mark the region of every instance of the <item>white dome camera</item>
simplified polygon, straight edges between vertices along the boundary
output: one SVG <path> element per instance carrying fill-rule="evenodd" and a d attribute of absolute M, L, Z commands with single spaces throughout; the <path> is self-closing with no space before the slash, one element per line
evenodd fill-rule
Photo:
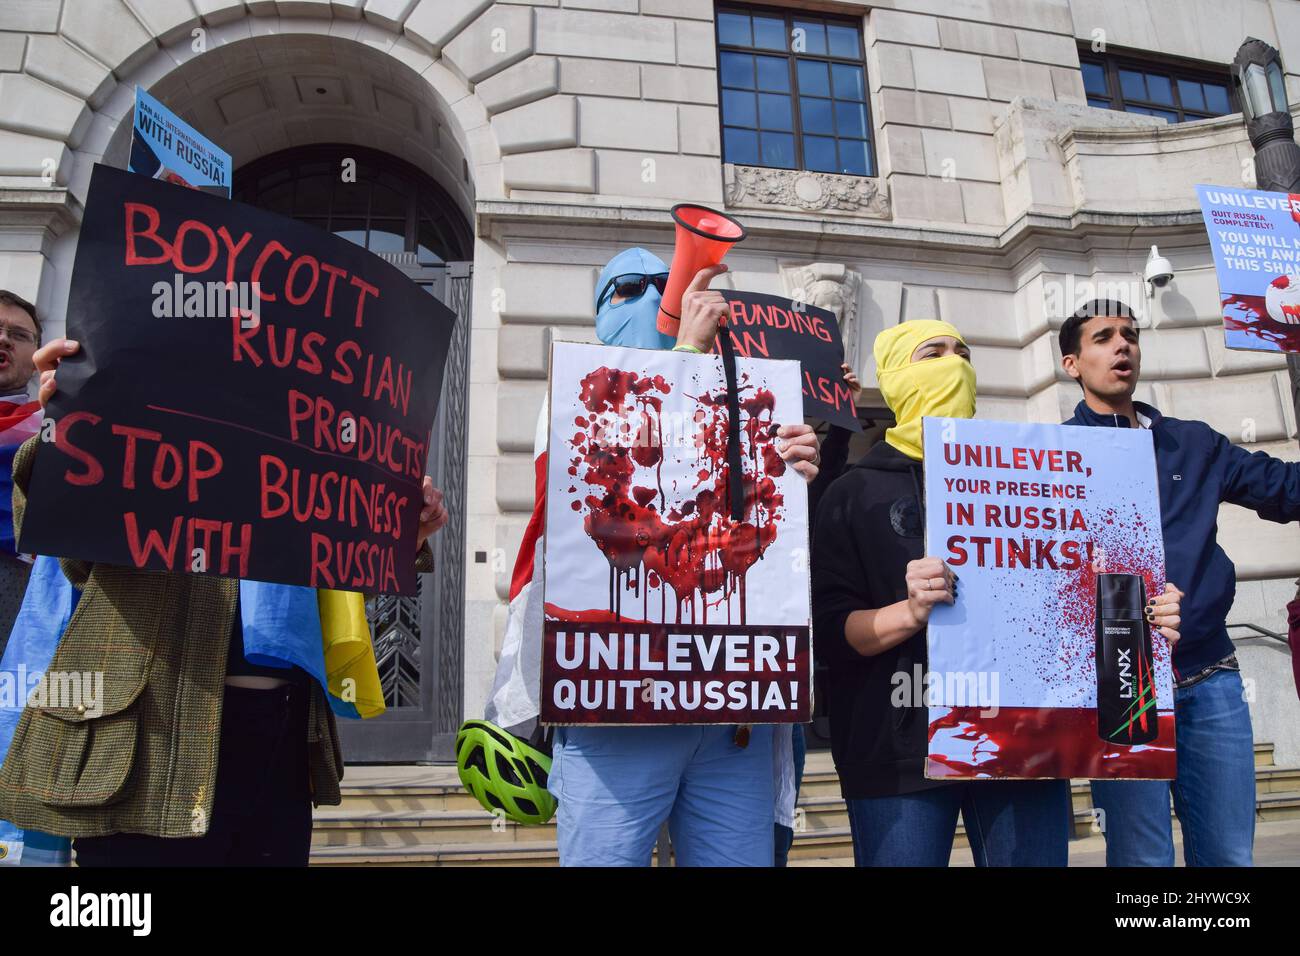
<path fill-rule="evenodd" d="M 1154 289 L 1166 287 L 1174 277 L 1174 270 L 1170 261 L 1159 253 L 1158 246 L 1152 244 L 1144 271 L 1144 278 L 1147 284 L 1147 293 L 1148 299 L 1154 295 Z"/>

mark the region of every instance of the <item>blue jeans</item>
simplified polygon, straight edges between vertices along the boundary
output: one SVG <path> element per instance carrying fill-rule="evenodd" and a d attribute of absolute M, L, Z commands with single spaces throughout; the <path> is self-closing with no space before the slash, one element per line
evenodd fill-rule
<path fill-rule="evenodd" d="M 1173 781 L 1098 780 L 1091 783 L 1094 806 L 1105 813 L 1098 821 L 1105 834 L 1108 866 L 1174 866 L 1175 858 L 1170 809 L 1170 793 L 1183 833 L 1185 863 L 1189 866 L 1251 866 L 1255 819 L 1255 775 L 1252 726 L 1240 675 L 1236 670 L 1219 670 L 1192 686 L 1174 690 L 1177 758 L 1177 778 Z"/>
<path fill-rule="evenodd" d="M 965 826 L 976 866 L 1066 866 L 1072 816 L 1068 780 L 1032 781 L 976 781 L 947 784 L 907 794 L 846 800 L 854 845 L 855 864 L 860 867 L 908 866 L 937 867 L 949 865 L 959 811 Z"/>
<path fill-rule="evenodd" d="M 792 741 L 796 799 L 802 781 L 806 760 L 806 742 L 803 725 L 795 724 L 792 731 Z M 774 823 L 775 866 L 782 869 L 788 865 L 789 852 L 793 845 L 794 829 L 779 823 Z"/>
<path fill-rule="evenodd" d="M 610 727 L 590 726 L 558 728 L 548 787 L 558 800 L 557 826 L 561 866 L 648 866 L 662 824 L 667 821 L 678 866 L 772 866 L 774 802 L 772 726 L 753 726 L 747 748 L 735 745 L 733 726 Z"/>

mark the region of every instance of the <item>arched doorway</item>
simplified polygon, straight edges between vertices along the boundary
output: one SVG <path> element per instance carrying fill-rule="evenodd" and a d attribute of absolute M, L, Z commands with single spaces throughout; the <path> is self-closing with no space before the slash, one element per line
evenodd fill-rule
<path fill-rule="evenodd" d="M 340 721 L 346 763 L 451 760 L 455 734 L 463 718 L 464 508 L 454 504 L 464 501 L 466 406 L 472 233 L 452 198 L 441 186 L 410 164 L 382 152 L 349 144 L 317 144 L 275 152 L 237 169 L 231 198 L 314 225 L 355 243 L 386 259 L 459 316 L 449 353 L 426 471 L 448 497 L 452 519 L 432 542 L 436 571 L 419 577 L 419 591 L 412 597 L 378 596 L 367 603 L 387 713 L 367 721 Z"/>

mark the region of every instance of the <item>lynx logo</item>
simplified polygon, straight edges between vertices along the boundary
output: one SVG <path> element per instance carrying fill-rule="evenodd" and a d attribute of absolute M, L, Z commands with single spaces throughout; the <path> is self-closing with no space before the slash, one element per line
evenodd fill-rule
<path fill-rule="evenodd" d="M 51 897 L 50 925 L 54 927 L 130 927 L 136 937 L 151 935 L 151 893 L 81 893 L 78 886 L 73 885 L 68 893 L 58 893 Z"/>
<path fill-rule="evenodd" d="M 1120 685 L 1120 697 L 1124 699 L 1131 699 L 1133 695 L 1133 687 L 1129 657 L 1129 648 L 1116 649 L 1118 654 L 1117 662 Z"/>

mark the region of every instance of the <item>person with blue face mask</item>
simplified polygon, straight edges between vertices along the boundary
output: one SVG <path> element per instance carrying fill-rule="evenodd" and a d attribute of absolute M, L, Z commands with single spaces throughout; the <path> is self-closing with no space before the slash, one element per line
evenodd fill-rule
<path fill-rule="evenodd" d="M 557 823 L 560 864 L 566 866 L 649 866 L 660 828 L 667 822 L 678 866 L 773 866 L 773 817 L 792 818 L 794 781 L 790 726 L 741 728 L 730 726 L 589 726 L 556 728 L 548 787 L 558 800 Z M 618 253 L 604 266 L 595 290 L 596 331 L 606 345 L 707 352 L 729 309 L 721 294 L 706 287 L 727 268 L 721 265 L 701 269 L 684 295 L 677 338 L 658 332 L 656 318 L 669 270 L 662 260 L 646 249 L 632 248 Z M 541 589 L 532 590 L 534 568 L 541 568 L 540 520 L 534 521 L 525 537 L 516 569 L 501 663 L 486 713 L 487 719 L 524 736 L 537 714 L 541 628 Z M 810 482 L 817 474 L 818 449 L 811 427 L 799 421 L 778 430 L 782 456 Z M 544 450 L 546 408 L 538 434 Z M 534 519 L 543 513 L 545 496 L 539 496 Z M 529 588 L 523 601 L 515 599 L 525 581 Z"/>
<path fill-rule="evenodd" d="M 669 270 L 662 260 L 647 250 L 640 248 L 629 248 L 614 256 L 603 269 L 597 282 L 595 303 L 597 336 L 603 344 L 654 349 L 672 349 L 677 344 L 675 339 L 658 331 L 656 319 Z"/>

